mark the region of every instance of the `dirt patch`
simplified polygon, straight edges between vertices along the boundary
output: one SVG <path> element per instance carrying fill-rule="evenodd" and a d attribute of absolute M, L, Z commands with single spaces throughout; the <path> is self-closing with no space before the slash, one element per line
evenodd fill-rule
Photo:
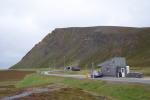
<path fill-rule="evenodd" d="M 98 96 L 91 95 L 91 94 L 81 90 L 82 89 L 67 88 L 63 88 L 55 91 L 46 92 L 42 93 L 37 93 L 37 94 L 35 93 L 29 96 L 22 98 L 18 99 L 18 100 L 22 99 L 20 100 L 34 100 L 32 99 L 37 100 L 108 100 L 106 97 Z"/>
<path fill-rule="evenodd" d="M 1 99 L 3 100 L 109 100 L 108 98 L 101 96 L 97 96 L 82 90 L 83 89 L 76 88 L 72 88 L 66 87 L 62 85 L 58 85 L 55 84 L 51 85 L 44 87 L 29 88 L 25 90 L 22 91 L 22 92 L 15 94 L 17 95 L 8 96 L 4 98 Z"/>
<path fill-rule="evenodd" d="M 7 96 L 14 95 L 19 93 L 23 90 L 21 89 L 19 89 L 15 88 L 15 84 L 22 79 L 28 74 L 34 73 L 34 71 L 26 71 L 12 70 L 0 70 L 0 98 Z"/>
<path fill-rule="evenodd" d="M 93 95 L 80 89 L 70 88 L 69 88 L 65 87 L 67 88 L 62 88 L 54 90 L 41 93 L 34 93 L 28 96 L 22 98 L 16 99 L 14 100 L 108 100 L 106 97 L 98 96 Z"/>
<path fill-rule="evenodd" d="M 9 96 L 14 95 L 20 93 L 21 93 L 22 89 L 16 89 L 14 85 L 9 85 L 7 86 L 2 86 L 0 87 L 0 100 L 1 100 L 1 98 L 6 97 L 4 96 Z"/>
<path fill-rule="evenodd" d="M 0 89 L 5 88 L 15 88 L 15 86 L 13 85 L 2 85 L 4 86 L 0 86 Z"/>
<path fill-rule="evenodd" d="M 1 71 L 0 72 L 0 79 L 1 83 L 3 81 L 8 81 L 21 80 L 22 79 L 28 74 L 34 73 L 34 71 L 24 71 L 10 70 L 3 70 Z"/>

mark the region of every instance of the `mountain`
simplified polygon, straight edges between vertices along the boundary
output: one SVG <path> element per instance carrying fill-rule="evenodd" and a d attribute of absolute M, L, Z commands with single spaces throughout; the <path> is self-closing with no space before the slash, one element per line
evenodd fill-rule
<path fill-rule="evenodd" d="M 54 66 L 59 67 L 68 66 L 73 66 L 78 65 L 82 67 L 86 67 L 86 66 L 90 67 L 92 62 L 96 65 L 96 64 L 100 63 L 105 60 L 115 56 L 121 56 L 126 57 L 127 61 L 128 64 L 132 66 L 138 66 L 136 67 L 146 66 L 150 66 L 150 28 L 147 27 L 143 28 L 123 27 L 111 26 L 99 26 L 95 27 L 79 27 L 61 28 L 57 28 L 46 36 L 43 40 L 34 46 L 22 59 L 22 60 L 15 65 L 10 68 L 43 68 L 52 67 Z"/>

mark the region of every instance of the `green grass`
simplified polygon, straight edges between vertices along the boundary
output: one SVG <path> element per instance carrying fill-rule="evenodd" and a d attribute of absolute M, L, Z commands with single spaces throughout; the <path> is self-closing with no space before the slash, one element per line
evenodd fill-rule
<path fill-rule="evenodd" d="M 29 87 L 38 86 L 46 84 L 63 84 L 72 87 L 76 88 L 80 88 L 86 90 L 90 92 L 95 93 L 102 96 L 106 96 L 115 100 L 150 100 L 150 85 L 136 84 L 127 84 L 113 83 L 96 80 L 92 80 L 86 79 L 82 80 L 70 78 L 54 77 L 47 76 L 43 76 L 36 74 L 32 74 L 27 76 L 23 80 L 16 85 L 18 88 L 21 87 Z"/>
<path fill-rule="evenodd" d="M 29 87 L 36 86 L 48 83 L 50 82 L 50 79 L 43 76 L 42 76 L 35 74 L 30 74 L 32 75 L 28 75 L 23 79 L 25 80 L 20 81 L 19 84 L 15 85 L 18 87 Z"/>

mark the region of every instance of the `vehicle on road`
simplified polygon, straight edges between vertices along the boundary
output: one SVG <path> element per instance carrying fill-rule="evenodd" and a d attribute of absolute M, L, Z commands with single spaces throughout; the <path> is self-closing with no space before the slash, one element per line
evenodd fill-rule
<path fill-rule="evenodd" d="M 99 71 L 94 71 L 90 73 L 90 77 L 93 78 L 98 78 L 103 77 L 103 74 Z"/>
<path fill-rule="evenodd" d="M 81 70 L 80 67 L 76 66 L 67 66 L 67 68 L 66 66 L 64 70 L 71 71 L 80 71 Z"/>

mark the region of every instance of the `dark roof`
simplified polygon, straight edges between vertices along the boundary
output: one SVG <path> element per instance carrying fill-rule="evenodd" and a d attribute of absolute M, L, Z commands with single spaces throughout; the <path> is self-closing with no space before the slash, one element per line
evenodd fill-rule
<path fill-rule="evenodd" d="M 118 66 L 119 67 L 126 66 L 126 61 L 125 57 L 115 57 L 110 59 L 106 61 L 105 61 L 102 63 L 98 64 L 99 67 L 108 66 L 108 65 L 111 66 L 109 65 L 114 66 Z"/>

